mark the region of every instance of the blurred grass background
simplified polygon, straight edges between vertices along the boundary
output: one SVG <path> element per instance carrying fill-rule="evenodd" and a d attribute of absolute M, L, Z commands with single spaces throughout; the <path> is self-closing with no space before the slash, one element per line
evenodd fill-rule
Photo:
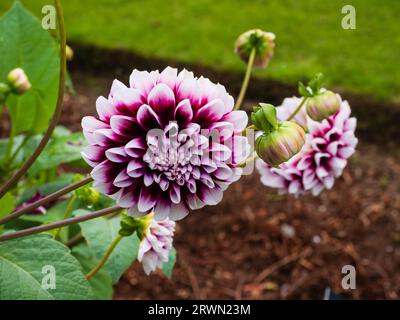
<path fill-rule="evenodd" d="M 294 82 L 311 76 L 318 72 L 323 72 L 330 84 L 355 93 L 367 94 L 385 100 L 400 101 L 400 0 L 352 0 L 351 3 L 356 9 L 357 30 L 344 30 L 341 26 L 342 15 L 341 10 L 349 1 L 335 0 L 324 1 L 316 0 L 171 0 L 63 0 L 69 40 L 80 43 L 94 44 L 100 47 L 126 49 L 144 56 L 171 59 L 184 63 L 191 63 L 203 65 L 219 70 L 243 71 L 246 67 L 233 53 L 233 44 L 237 36 L 248 29 L 257 27 L 277 34 L 277 46 L 275 56 L 269 68 L 255 72 L 257 77 L 268 78 L 284 82 Z M 43 5 L 53 3 L 48 0 L 27 0 L 22 2 L 39 17 Z M 0 13 L 4 13 L 12 4 L 13 0 L 1 0 Z"/>

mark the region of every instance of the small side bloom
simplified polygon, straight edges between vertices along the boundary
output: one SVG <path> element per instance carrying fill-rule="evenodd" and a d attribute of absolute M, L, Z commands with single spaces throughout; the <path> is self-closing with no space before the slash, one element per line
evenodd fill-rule
<path fill-rule="evenodd" d="M 355 136 L 356 120 L 354 117 L 350 117 L 351 111 L 350 107 L 347 101 L 342 101 L 339 95 L 341 107 L 339 112 L 329 117 L 321 122 L 317 122 L 307 117 L 307 128 L 306 143 L 301 152 L 285 163 L 276 168 L 271 167 L 260 160 L 257 163 L 257 168 L 260 173 L 262 183 L 267 186 L 278 189 L 280 193 L 287 193 L 297 195 L 309 192 L 316 196 L 320 194 L 322 190 L 332 188 L 336 178 L 340 176 L 347 164 L 347 160 L 355 151 L 358 141 Z M 286 99 L 286 105 L 298 104 Z"/>
<path fill-rule="evenodd" d="M 169 256 L 169 252 L 172 247 L 173 237 L 175 230 L 175 222 L 168 219 L 161 221 L 157 221 L 153 219 L 152 215 L 145 217 L 152 220 L 149 223 L 148 227 L 140 244 L 138 255 L 138 260 L 142 263 L 144 271 L 147 275 L 159 268 L 161 268 L 164 263 L 168 262 Z"/>

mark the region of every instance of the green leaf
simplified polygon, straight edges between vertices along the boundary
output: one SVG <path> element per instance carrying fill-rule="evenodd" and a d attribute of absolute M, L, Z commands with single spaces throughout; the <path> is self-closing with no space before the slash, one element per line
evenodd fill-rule
<path fill-rule="evenodd" d="M 80 223 L 82 233 L 86 240 L 97 261 L 101 259 L 108 248 L 117 235 L 120 228 L 119 218 L 108 219 L 101 217 L 95 219 Z M 135 232 L 131 236 L 123 238 L 115 249 L 106 263 L 105 267 L 109 272 L 114 283 L 116 283 L 124 272 L 128 269 L 131 264 L 136 260 L 140 242 Z M 74 216 L 78 216 L 89 213 L 85 210 L 78 210 L 74 212 Z"/>
<path fill-rule="evenodd" d="M 10 193 L 6 193 L 0 200 L 0 217 L 7 215 L 12 212 L 15 207 L 15 205 L 16 201 L 14 196 Z"/>
<path fill-rule="evenodd" d="M 55 108 L 58 91 L 59 60 L 58 49 L 54 40 L 47 31 L 43 29 L 39 20 L 30 13 L 17 1 L 14 6 L 0 19 L 0 80 L 5 79 L 9 71 L 17 67 L 21 67 L 27 75 L 32 85 L 32 89 L 22 96 L 11 95 L 7 101 L 15 133 L 27 131 L 37 133 L 45 130 L 52 115 Z"/>
<path fill-rule="evenodd" d="M 167 278 L 171 278 L 173 269 L 176 262 L 176 250 L 175 248 L 171 248 L 169 252 L 169 257 L 168 261 L 163 264 L 162 267 L 162 271 Z"/>
<path fill-rule="evenodd" d="M 3 242 L 0 243 L 0 300 L 9 299 L 44 299 L 55 300 L 68 299 L 75 300 L 90 299 L 94 297 L 91 288 L 82 271 L 79 262 L 70 254 L 70 250 L 64 245 L 45 234 L 41 234 Z M 49 275 L 45 270 L 46 267 L 54 268 L 55 274 L 55 288 L 46 289 L 41 285 L 48 283 L 47 280 Z"/>
<path fill-rule="evenodd" d="M 85 145 L 85 141 L 82 133 L 73 133 L 73 135 L 70 131 L 68 135 L 54 135 L 50 142 L 46 147 L 32 166 L 28 171 L 29 175 L 35 175 L 42 171 L 53 168 L 57 167 L 62 164 L 70 163 L 81 159 L 81 152 Z M 31 146 L 32 150 L 35 149 Z"/>
<path fill-rule="evenodd" d="M 303 97 L 311 97 L 312 95 L 308 90 L 306 86 L 301 82 L 299 82 L 298 85 L 298 90 L 299 94 Z"/>
<path fill-rule="evenodd" d="M 89 282 L 92 288 L 93 292 L 97 299 L 102 300 L 108 300 L 112 299 L 113 291 L 112 279 L 107 269 L 103 268 L 97 272 L 95 276 L 90 279 Z M 80 244 L 72 248 L 72 253 L 77 260 L 82 264 L 83 270 L 85 274 L 89 273 L 96 265 L 97 261 L 93 256 L 89 248 L 86 244 Z"/>

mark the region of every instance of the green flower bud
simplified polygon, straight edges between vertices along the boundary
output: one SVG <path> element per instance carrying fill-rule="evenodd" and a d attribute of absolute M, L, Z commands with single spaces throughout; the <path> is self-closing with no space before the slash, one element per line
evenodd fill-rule
<path fill-rule="evenodd" d="M 120 225 L 121 229 L 119 230 L 119 234 L 122 236 L 129 236 L 136 232 L 140 240 L 144 238 L 153 218 L 153 214 L 149 214 L 139 218 L 134 218 L 125 214 L 121 216 Z"/>
<path fill-rule="evenodd" d="M 321 121 L 336 113 L 340 110 L 340 106 L 341 104 L 339 99 L 335 93 L 331 91 L 324 91 L 319 93 L 312 97 L 308 98 L 306 108 L 307 113 L 310 118 L 316 121 Z"/>
<path fill-rule="evenodd" d="M 256 151 L 258 155 L 263 161 L 272 166 L 276 167 L 290 159 L 300 151 L 305 143 L 306 136 L 304 131 L 300 126 L 293 122 L 284 121 L 284 122 L 279 123 L 277 129 L 269 133 L 265 133 L 258 137 L 256 141 Z"/>
<path fill-rule="evenodd" d="M 19 68 L 15 68 L 9 72 L 8 77 L 7 75 L 7 80 L 13 92 L 18 95 L 24 94 L 26 92 L 31 88 L 31 85 L 23 69 Z"/>
<path fill-rule="evenodd" d="M 240 35 L 236 41 L 235 46 L 235 51 L 243 61 L 247 63 L 249 59 L 252 49 L 255 48 L 256 52 L 254 63 L 254 67 L 263 68 L 267 67 L 273 55 L 275 46 L 274 39 L 275 41 L 275 34 L 268 32 L 263 31 L 259 29 L 252 29 Z"/>
<path fill-rule="evenodd" d="M 253 107 L 253 111 L 251 115 L 251 119 L 253 124 L 256 128 L 256 129 L 260 130 L 264 132 L 270 132 L 276 129 L 277 127 L 276 109 L 273 105 L 269 104 L 260 103 L 259 106 L 257 106 Z"/>
<path fill-rule="evenodd" d="M 100 199 L 100 193 L 95 189 L 89 185 L 84 185 L 74 191 L 76 196 L 77 197 L 82 201 L 84 205 L 88 206 L 92 206 L 96 204 Z M 74 177 L 73 181 L 76 182 L 80 181 L 84 178 L 83 177 L 82 175 L 76 174 Z"/>

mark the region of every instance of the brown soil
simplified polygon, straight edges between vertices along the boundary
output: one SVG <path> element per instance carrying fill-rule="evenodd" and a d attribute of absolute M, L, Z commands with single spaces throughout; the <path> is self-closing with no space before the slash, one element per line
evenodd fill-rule
<path fill-rule="evenodd" d="M 275 191 L 262 186 L 257 173 L 245 177 L 230 187 L 221 204 L 194 212 L 179 223 L 174 243 L 178 253 L 177 262 L 171 281 L 159 273 L 146 277 L 138 263 L 129 269 L 115 288 L 115 299 L 278 299 L 307 298 L 322 299 L 325 287 L 330 287 L 337 293 L 354 298 L 397 299 L 400 294 L 400 201 L 398 194 L 400 187 L 400 155 L 396 150 L 397 142 L 388 142 L 399 132 L 398 123 L 400 116 L 398 106 L 379 103 L 364 97 L 350 96 L 350 102 L 359 121 L 358 135 L 361 139 L 357 154 L 352 159 L 342 178 L 338 179 L 333 190 L 325 192 L 317 198 L 307 196 L 298 198 L 277 195 Z M 94 114 L 94 105 L 97 95 L 107 95 L 112 80 L 117 77 L 125 82 L 131 69 L 139 66 L 143 69 L 160 68 L 168 63 L 161 61 L 152 61 L 120 52 L 118 58 L 111 52 L 95 50 L 85 46 L 76 55 L 72 70 L 77 96 L 67 95 L 62 123 L 75 130 L 79 130 L 81 116 Z M 265 100 L 279 103 L 283 97 L 295 94 L 295 88 L 259 80 L 254 82 L 249 94 L 252 100 Z M 217 72 L 200 67 L 185 66 L 224 84 L 234 93 L 238 91 L 241 75 Z M 341 267 L 347 264 L 354 265 L 357 271 L 357 289 L 345 291 L 341 286 Z M 294 235 L 288 234 L 287 229 L 294 231 Z"/>

